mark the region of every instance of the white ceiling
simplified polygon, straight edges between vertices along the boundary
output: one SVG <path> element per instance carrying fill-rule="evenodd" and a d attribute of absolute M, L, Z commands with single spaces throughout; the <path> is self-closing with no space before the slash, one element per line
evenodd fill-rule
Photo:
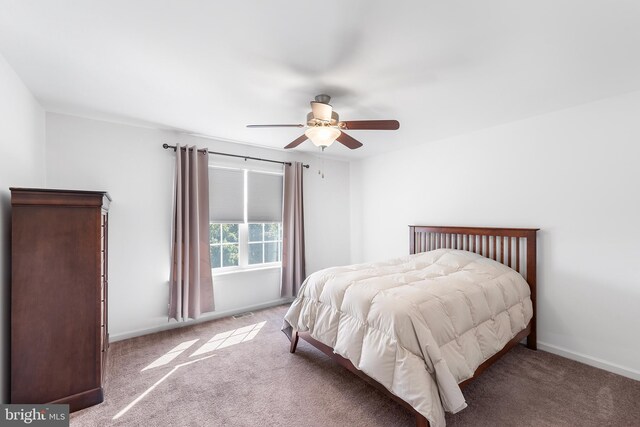
<path fill-rule="evenodd" d="M 246 123 L 303 123 L 313 95 L 326 92 L 343 120 L 396 119 L 401 123 L 400 131 L 353 131 L 349 134 L 362 141 L 365 147 L 352 151 L 336 143 L 326 154 L 348 158 L 367 156 L 417 143 L 435 140 L 640 89 L 640 2 L 636 0 L 442 1 L 312 1 L 98 0 L 14 1 L 0 0 L 0 51 L 47 110 L 116 121 L 151 125 L 269 147 L 282 147 L 300 135 L 301 129 L 246 129 Z M 296 150 L 317 150 L 309 141 Z"/>

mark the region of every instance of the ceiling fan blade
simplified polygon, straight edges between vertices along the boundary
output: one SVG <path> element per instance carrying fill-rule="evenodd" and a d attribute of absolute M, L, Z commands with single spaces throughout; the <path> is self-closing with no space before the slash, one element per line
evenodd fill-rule
<path fill-rule="evenodd" d="M 301 144 L 303 142 L 308 139 L 306 135 L 303 134 L 303 135 L 298 138 L 283 148 L 287 149 L 294 148 Z"/>
<path fill-rule="evenodd" d="M 302 124 L 252 124 L 245 127 L 250 128 L 265 128 L 286 127 L 292 127 L 301 128 L 305 126 Z"/>
<path fill-rule="evenodd" d="M 356 149 L 364 145 L 352 137 L 343 132 L 341 132 L 341 134 L 337 137 L 337 141 L 341 143 L 347 147 L 351 149 Z"/>
<path fill-rule="evenodd" d="M 365 120 L 361 121 L 346 121 L 340 122 L 341 129 L 343 128 L 347 130 L 395 130 L 399 129 L 400 123 L 396 120 Z"/>

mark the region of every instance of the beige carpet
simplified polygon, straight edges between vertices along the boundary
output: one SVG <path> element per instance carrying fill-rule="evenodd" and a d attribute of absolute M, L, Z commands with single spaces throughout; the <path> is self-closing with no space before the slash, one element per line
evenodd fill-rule
<path fill-rule="evenodd" d="M 72 414 L 71 426 L 414 426 L 414 419 L 408 412 L 301 340 L 296 354 L 288 354 L 288 341 L 280 329 L 286 306 L 255 312 L 253 317 L 219 320 L 115 343 L 110 348 L 104 403 Z M 447 426 L 640 426 L 640 383 L 541 351 L 535 352 L 517 346 L 464 391 L 469 407 L 458 414 L 447 416 Z"/>

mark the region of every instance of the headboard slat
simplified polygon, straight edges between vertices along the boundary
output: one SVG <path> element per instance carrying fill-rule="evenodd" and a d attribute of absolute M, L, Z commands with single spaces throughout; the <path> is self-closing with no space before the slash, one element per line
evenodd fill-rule
<path fill-rule="evenodd" d="M 492 259 L 498 261 L 497 256 L 497 236 L 493 236 L 492 235 L 493 239 Z"/>

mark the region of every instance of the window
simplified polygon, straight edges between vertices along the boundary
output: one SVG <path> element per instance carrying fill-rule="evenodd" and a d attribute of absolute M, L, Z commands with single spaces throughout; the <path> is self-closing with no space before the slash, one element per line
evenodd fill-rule
<path fill-rule="evenodd" d="M 261 265 L 273 265 L 281 262 L 282 254 L 282 205 L 283 177 L 281 172 L 266 172 L 235 168 L 211 166 L 209 171 L 210 185 L 210 249 L 211 265 L 213 269 L 255 268 Z"/>

